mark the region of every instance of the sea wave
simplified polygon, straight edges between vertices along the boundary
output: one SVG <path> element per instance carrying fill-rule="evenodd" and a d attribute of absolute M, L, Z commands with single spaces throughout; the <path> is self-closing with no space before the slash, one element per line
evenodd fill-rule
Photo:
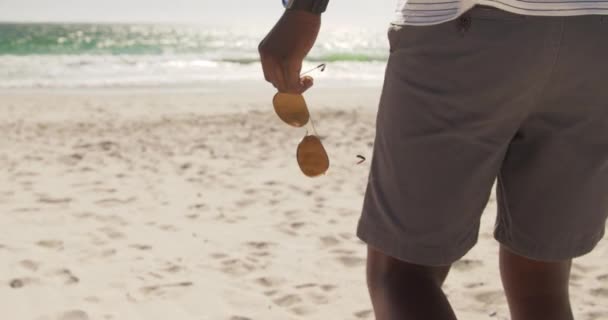
<path fill-rule="evenodd" d="M 0 24 L 0 88 L 33 87 L 61 87 L 116 86 L 182 84 L 218 81 L 260 79 L 261 71 L 257 46 L 264 33 L 250 30 L 233 30 L 183 26 L 153 25 L 37 24 Z M 380 79 L 388 54 L 388 50 L 384 35 L 365 30 L 325 30 L 306 59 L 304 68 L 321 63 L 328 63 L 328 71 L 317 76 L 334 79 Z"/>
<path fill-rule="evenodd" d="M 6 55 L 0 57 L 0 88 L 13 88 L 104 87 L 155 86 L 175 85 L 208 84 L 226 81 L 250 80 L 263 81 L 261 65 L 253 59 L 249 63 L 209 60 L 193 55 L 123 55 L 119 56 L 109 55 L 30 55 L 26 56 Z M 318 79 L 341 80 L 374 81 L 381 80 L 385 63 L 381 61 L 337 61 L 328 63 L 325 72 L 316 72 L 312 75 Z M 308 70 L 319 64 L 315 61 L 306 60 L 302 70 Z"/>
<path fill-rule="evenodd" d="M 252 63 L 257 61 L 257 47 L 264 34 L 256 31 L 219 29 L 183 26 L 158 25 L 84 24 L 0 24 L 0 55 L 150 55 L 195 54 L 210 60 L 241 63 Z M 376 61 L 386 59 L 387 53 L 387 44 L 384 35 L 363 29 L 355 29 L 341 30 L 324 30 L 310 56 L 313 61 Z"/>
<path fill-rule="evenodd" d="M 348 53 L 333 53 L 335 54 L 315 55 L 311 55 L 305 60 L 313 62 L 323 62 L 327 63 L 332 62 L 383 62 L 387 60 L 387 57 L 384 55 L 362 54 Z M 224 58 L 219 61 L 240 64 L 244 64 L 259 63 L 259 57 L 253 57 L 249 58 Z"/>

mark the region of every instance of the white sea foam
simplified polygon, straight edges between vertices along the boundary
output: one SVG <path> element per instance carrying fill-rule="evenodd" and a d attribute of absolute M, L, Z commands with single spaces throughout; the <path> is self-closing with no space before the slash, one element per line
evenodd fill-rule
<path fill-rule="evenodd" d="M 257 49 L 257 45 L 264 35 L 258 31 L 238 30 L 201 30 L 188 27 L 108 25 L 0 25 L 0 53 L 0 88 L 56 88 L 202 85 L 220 81 L 263 80 Z M 352 80 L 377 83 L 382 79 L 386 58 L 388 54 L 386 37 L 382 33 L 352 29 L 323 30 L 302 69 L 313 67 L 322 62 L 329 64 L 325 73 L 314 73 L 315 77 L 336 80 Z"/>

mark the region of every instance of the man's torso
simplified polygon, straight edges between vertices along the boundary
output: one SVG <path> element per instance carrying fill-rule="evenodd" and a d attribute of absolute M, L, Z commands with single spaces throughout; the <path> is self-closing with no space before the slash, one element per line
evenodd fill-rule
<path fill-rule="evenodd" d="M 476 5 L 481 5 L 490 6 L 507 11 L 519 14 L 527 15 L 550 16 L 568 16 L 598 14 L 599 15 L 608 15 L 608 0 L 498 0 L 494 1 L 490 0 L 398 0 L 396 12 L 396 16 L 393 23 L 399 25 L 430 25 L 445 22 L 456 18 Z"/>

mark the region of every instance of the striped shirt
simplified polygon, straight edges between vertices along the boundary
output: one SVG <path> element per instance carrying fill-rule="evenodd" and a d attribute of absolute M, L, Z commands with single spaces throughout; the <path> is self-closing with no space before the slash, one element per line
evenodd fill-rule
<path fill-rule="evenodd" d="M 476 5 L 483 5 L 490 6 L 507 11 L 519 14 L 545 16 L 567 16 L 597 14 L 608 15 L 608 0 L 398 0 L 397 13 L 396 17 L 393 23 L 400 25 L 430 25 L 445 22 L 456 18 Z"/>

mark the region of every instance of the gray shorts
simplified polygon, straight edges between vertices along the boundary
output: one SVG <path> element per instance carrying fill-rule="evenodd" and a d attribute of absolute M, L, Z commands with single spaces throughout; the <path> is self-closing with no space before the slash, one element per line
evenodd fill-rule
<path fill-rule="evenodd" d="M 481 216 L 497 177 L 498 215 L 494 236 L 499 242 L 516 253 L 537 260 L 550 261 L 570 259 L 590 252 L 604 235 L 608 208 L 608 19 L 600 16 L 556 17 L 528 17 L 482 7 L 475 7 L 457 20 L 431 26 L 392 26 L 389 31 L 391 52 L 377 118 L 376 136 L 369 180 L 357 232 L 358 237 L 372 247 L 401 260 L 424 265 L 448 265 L 465 255 L 477 242 Z"/>

